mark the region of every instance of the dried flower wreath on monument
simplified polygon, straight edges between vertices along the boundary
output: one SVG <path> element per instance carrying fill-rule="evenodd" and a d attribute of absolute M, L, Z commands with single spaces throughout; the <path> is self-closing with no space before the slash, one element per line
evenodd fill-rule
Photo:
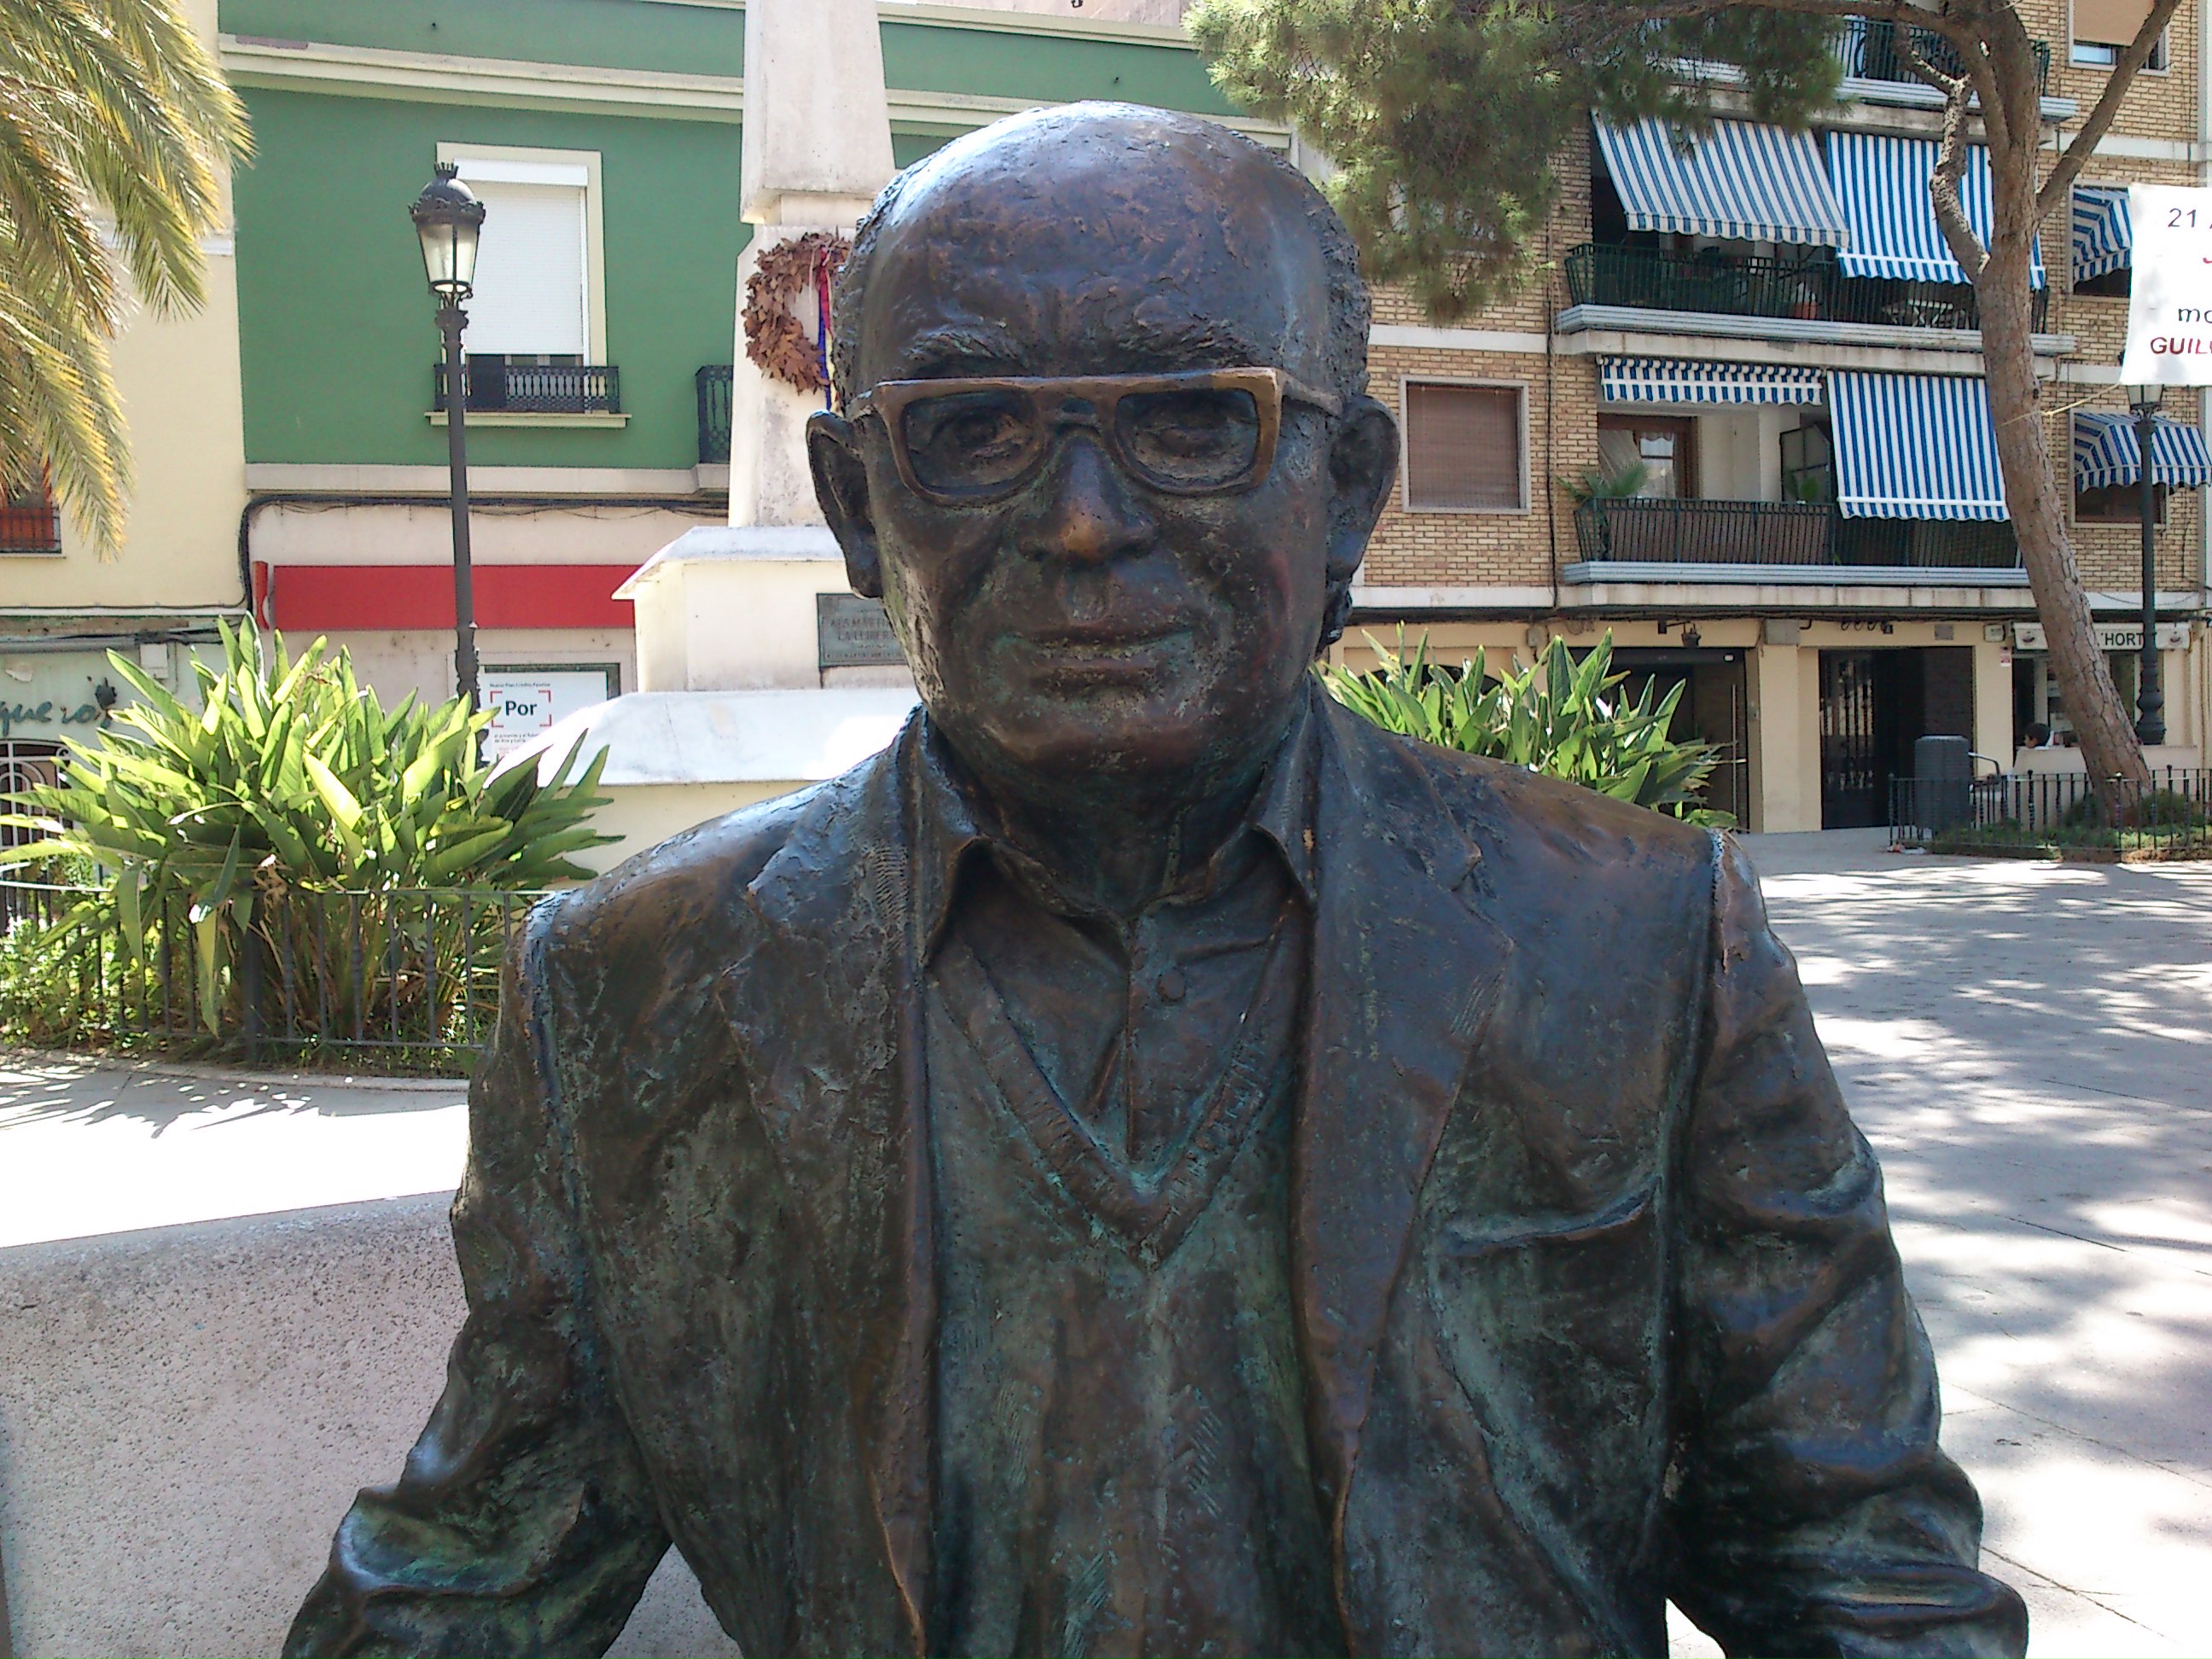
<path fill-rule="evenodd" d="M 770 377 L 805 392 L 826 389 L 830 284 L 853 248 L 849 239 L 833 231 L 811 231 L 763 252 L 754 274 L 748 279 L 743 320 L 748 358 Z M 818 338 L 810 339 L 792 304 L 811 292 L 818 318 Z"/>

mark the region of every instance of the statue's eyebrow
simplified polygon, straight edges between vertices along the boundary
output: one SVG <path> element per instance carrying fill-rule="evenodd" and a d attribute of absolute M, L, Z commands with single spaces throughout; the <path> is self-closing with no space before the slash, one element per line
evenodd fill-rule
<path fill-rule="evenodd" d="M 1179 319 L 1164 323 L 1140 315 L 1123 321 L 1117 330 L 1120 349 L 1151 368 L 1263 366 L 1279 363 L 1284 355 L 1282 341 L 1261 343 L 1244 330 L 1234 318 Z"/>
<path fill-rule="evenodd" d="M 1182 319 L 1168 321 L 1125 316 L 1109 325 L 1109 345 L 1133 369 L 1153 372 L 1211 367 L 1280 364 L 1284 353 L 1281 342 L 1261 343 L 1233 319 Z M 935 379 L 1037 373 L 1033 348 L 988 323 L 959 322 L 933 325 L 910 337 L 898 351 L 898 379 Z"/>
<path fill-rule="evenodd" d="M 912 337 L 899 351 L 902 379 L 945 378 L 965 374 L 1006 374 L 1018 372 L 1024 353 L 1010 335 L 986 325 L 958 324 L 933 327 Z"/>

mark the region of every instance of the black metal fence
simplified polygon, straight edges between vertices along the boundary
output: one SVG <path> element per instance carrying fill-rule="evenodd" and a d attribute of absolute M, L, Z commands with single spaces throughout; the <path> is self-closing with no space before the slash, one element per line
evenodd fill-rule
<path fill-rule="evenodd" d="M 198 913 L 184 896 L 138 905 L 105 889 L 0 882 L 0 1030 L 16 1042 L 160 1050 L 311 1063 L 375 1061 L 399 1070 L 466 1071 L 488 1040 L 498 1006 L 501 961 L 537 893 L 466 889 L 340 892 L 259 892 L 212 915 Z"/>
<path fill-rule="evenodd" d="M 728 464 L 731 448 L 732 364 L 702 366 L 696 373 L 697 458 L 701 465 Z"/>
<path fill-rule="evenodd" d="M 1668 498 L 1598 499 L 1585 501 L 1576 508 L 1575 525 L 1579 555 L 1584 561 L 1814 567 L 1898 567 L 1971 570 L 2018 568 L 2020 558 L 2013 527 L 2008 521 L 1847 520 L 1832 506 L 1819 503 Z"/>
<path fill-rule="evenodd" d="M 1848 276 L 1826 250 L 1787 257 L 1736 255 L 1713 249 L 1681 252 L 1656 248 L 1596 242 L 1577 245 L 1566 256 L 1566 272 L 1571 303 L 1711 314 L 1830 321 L 1913 328 L 1972 330 L 1979 328 L 1978 301 L 1972 285 Z M 2041 289 L 2033 297 L 2033 327 L 2043 328 L 2047 299 Z"/>
<path fill-rule="evenodd" d="M 466 358 L 462 379 L 465 409 L 470 412 L 493 412 L 559 414 L 620 413 L 619 369 L 611 366 L 574 363 L 550 364 L 515 362 L 497 355 L 472 355 Z M 433 410 L 447 409 L 446 370 L 442 362 L 434 366 Z"/>
<path fill-rule="evenodd" d="M 1946 852 L 2149 860 L 2212 855 L 2212 772 L 2203 769 L 2154 768 L 2148 786 L 2116 778 L 2100 788 L 2085 772 L 2010 773 L 1976 779 L 1898 777 L 1891 781 L 1890 844 Z"/>

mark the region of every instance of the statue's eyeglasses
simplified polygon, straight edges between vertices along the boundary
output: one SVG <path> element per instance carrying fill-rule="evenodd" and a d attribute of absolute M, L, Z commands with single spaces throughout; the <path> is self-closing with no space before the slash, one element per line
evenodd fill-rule
<path fill-rule="evenodd" d="M 872 415 L 883 422 L 901 478 L 915 494 L 940 505 L 967 506 L 1000 501 L 1023 489 L 1044 466 L 1060 430 L 1079 427 L 1094 431 L 1121 470 L 1158 492 L 1188 496 L 1249 490 L 1267 475 L 1273 463 L 1285 401 L 1303 403 L 1334 416 L 1342 413 L 1342 399 L 1305 385 L 1279 368 L 1256 367 L 1168 374 L 1077 377 L 942 379 L 882 382 L 853 401 L 847 412 L 856 420 Z"/>

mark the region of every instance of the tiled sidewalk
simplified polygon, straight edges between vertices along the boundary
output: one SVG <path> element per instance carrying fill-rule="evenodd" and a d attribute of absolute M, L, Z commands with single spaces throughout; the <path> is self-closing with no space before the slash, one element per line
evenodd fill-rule
<path fill-rule="evenodd" d="M 1747 837 L 1778 929 L 1796 954 L 1826 1043 L 1860 1124 L 1882 1156 L 1896 1231 L 1943 1374 L 1947 1443 L 1977 1481 L 1986 1504 L 1989 1561 L 2028 1599 L 2034 1655 L 2106 1656 L 2212 1653 L 2212 865 L 2083 866 L 1887 854 L 1878 835 Z"/>

